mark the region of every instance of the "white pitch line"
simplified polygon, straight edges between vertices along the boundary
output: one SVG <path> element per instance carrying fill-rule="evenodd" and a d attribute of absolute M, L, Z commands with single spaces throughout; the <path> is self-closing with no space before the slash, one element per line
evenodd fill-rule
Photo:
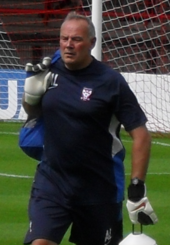
<path fill-rule="evenodd" d="M 11 135 L 19 135 L 19 132 L 4 132 L 0 131 L 0 134 Z"/>
<path fill-rule="evenodd" d="M 170 147 L 170 144 L 162 142 L 154 141 L 152 141 L 152 144 L 165 146 Z M 6 132 L 0 131 L 0 134 L 4 134 L 9 135 L 7 134 L 12 135 L 19 135 L 19 132 Z M 130 140 L 122 140 L 123 142 L 127 142 L 132 143 L 132 141 Z"/>
<path fill-rule="evenodd" d="M 170 144 L 159 142 L 152 141 L 154 142 L 151 143 L 159 145 L 166 146 L 170 147 Z"/>
<path fill-rule="evenodd" d="M 166 172 L 158 173 L 151 172 L 149 173 L 148 171 L 147 175 L 170 175 L 170 173 Z M 130 175 L 130 173 L 126 173 L 125 175 Z"/>
<path fill-rule="evenodd" d="M 21 178 L 28 179 L 33 178 L 33 176 L 19 175 L 11 174 L 4 173 L 0 173 L 0 176 L 7 177 L 17 178 Z"/>
<path fill-rule="evenodd" d="M 33 176 L 20 175 L 10 174 L 4 173 L 0 173 L 0 176 L 5 177 L 18 178 L 29 179 L 33 179 Z M 158 173 L 151 172 L 150 174 L 148 171 L 147 175 L 170 175 L 170 173 L 166 172 Z M 130 175 L 130 173 L 126 173 L 125 175 Z"/>
<path fill-rule="evenodd" d="M 8 132 L 0 131 L 0 134 L 4 134 L 15 135 L 19 135 L 19 132 Z M 170 144 L 156 141 L 152 141 L 153 144 L 156 144 L 166 146 L 170 146 Z M 130 140 L 123 140 L 121 141 L 128 142 L 133 142 Z"/>
<path fill-rule="evenodd" d="M 152 141 L 152 144 L 164 146 L 166 146 L 170 147 L 170 144 L 165 143 L 156 141 Z M 132 143 L 132 141 L 130 140 L 122 140 L 123 142 L 127 142 Z"/>

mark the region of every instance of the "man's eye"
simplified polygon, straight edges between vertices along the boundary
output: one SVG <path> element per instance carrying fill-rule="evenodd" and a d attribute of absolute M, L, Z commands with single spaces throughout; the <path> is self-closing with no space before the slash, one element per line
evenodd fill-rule
<path fill-rule="evenodd" d="M 69 39 L 65 37 L 61 37 L 60 39 L 64 41 L 67 41 Z"/>
<path fill-rule="evenodd" d="M 75 38 L 72 40 L 79 42 L 82 40 L 79 38 Z"/>

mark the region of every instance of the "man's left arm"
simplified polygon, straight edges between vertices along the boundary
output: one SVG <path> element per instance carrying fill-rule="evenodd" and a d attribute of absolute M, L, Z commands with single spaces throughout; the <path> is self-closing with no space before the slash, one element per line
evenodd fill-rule
<path fill-rule="evenodd" d="M 146 189 L 145 180 L 147 172 L 149 162 L 151 146 L 151 137 L 145 125 L 143 125 L 129 132 L 130 136 L 131 136 L 133 141 L 132 148 L 132 156 L 131 177 L 131 181 L 128 187 L 128 197 L 127 204 L 126 204 L 131 222 L 134 224 L 140 223 L 144 225 L 155 224 L 158 220 L 156 215 L 153 210 L 152 206 L 150 204 L 146 195 Z"/>
<path fill-rule="evenodd" d="M 150 154 L 151 146 L 151 138 L 150 134 L 147 129 L 145 125 L 143 125 L 129 132 L 130 135 L 133 141 L 132 148 L 132 156 L 131 162 L 132 160 L 131 175 L 131 179 L 135 178 L 139 178 L 141 180 L 145 181 L 145 179 L 149 163 Z"/>

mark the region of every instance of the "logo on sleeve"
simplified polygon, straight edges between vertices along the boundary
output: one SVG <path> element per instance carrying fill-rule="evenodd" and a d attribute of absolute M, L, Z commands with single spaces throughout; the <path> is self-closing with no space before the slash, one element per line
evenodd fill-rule
<path fill-rule="evenodd" d="M 51 78 L 52 78 L 51 84 L 50 85 L 48 89 L 56 88 L 58 86 L 57 82 L 58 74 L 52 74 Z"/>
<path fill-rule="evenodd" d="M 92 90 L 93 89 L 89 88 L 84 87 L 82 91 L 82 93 L 81 100 L 85 101 L 89 101 L 90 99 L 90 97 L 92 93 Z"/>

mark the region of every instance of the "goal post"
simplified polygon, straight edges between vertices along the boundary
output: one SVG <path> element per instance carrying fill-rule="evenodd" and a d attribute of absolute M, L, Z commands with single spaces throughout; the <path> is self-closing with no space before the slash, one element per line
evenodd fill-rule
<path fill-rule="evenodd" d="M 92 1 L 92 11 L 91 18 L 93 23 L 95 27 L 96 33 L 96 40 L 97 38 L 96 44 L 92 51 L 92 55 L 97 59 L 101 61 L 102 59 L 102 0 L 97 0 L 99 1 L 93 0 Z"/>
<path fill-rule="evenodd" d="M 55 51 L 59 46 L 59 29 L 62 22 L 67 13 L 73 10 L 90 17 L 96 28 L 97 43 L 92 52 L 94 56 L 122 74 L 136 95 L 141 106 L 144 110 L 148 118 L 148 127 L 151 131 L 163 133 L 169 133 L 170 129 L 170 27 L 170 2 L 166 0 L 81 0 L 72 0 L 66 1 L 62 0 L 32 0 L 31 2 L 28 0 L 8 0 L 0 2 L 0 109 L 0 120 L 23 120 L 25 116 L 21 103 L 21 98 L 23 91 L 24 75 L 25 77 L 24 67 L 27 62 L 37 63 L 45 56 L 52 56 Z"/>

